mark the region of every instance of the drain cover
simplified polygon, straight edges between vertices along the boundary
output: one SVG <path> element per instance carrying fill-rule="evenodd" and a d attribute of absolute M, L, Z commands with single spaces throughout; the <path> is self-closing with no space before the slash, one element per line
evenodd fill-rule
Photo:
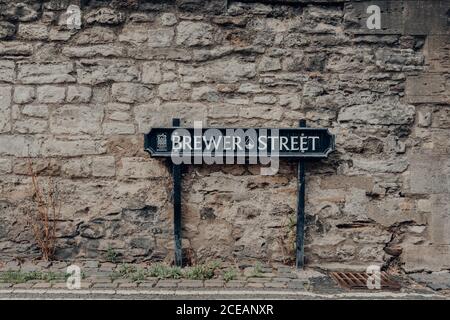
<path fill-rule="evenodd" d="M 376 275 L 370 275 L 365 272 L 331 272 L 330 275 L 338 284 L 340 286 L 346 289 L 355 290 L 369 290 L 368 281 L 369 277 L 373 278 Z M 380 272 L 379 276 L 380 278 L 380 287 L 377 289 L 384 290 L 389 290 L 396 291 L 400 290 L 401 286 L 398 282 L 391 279 L 389 275 L 385 272 Z"/>

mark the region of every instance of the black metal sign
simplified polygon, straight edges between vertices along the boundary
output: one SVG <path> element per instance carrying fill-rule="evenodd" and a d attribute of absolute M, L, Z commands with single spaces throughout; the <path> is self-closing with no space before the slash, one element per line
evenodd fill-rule
<path fill-rule="evenodd" d="M 175 151 L 181 154 L 199 155 L 206 153 L 216 155 L 220 154 L 227 155 L 259 156 L 263 155 L 297 159 L 302 158 L 326 158 L 335 148 L 335 137 L 326 129 L 318 128 L 281 128 L 277 129 L 263 128 L 153 128 L 145 137 L 145 149 L 154 157 L 171 157 Z"/>
<path fill-rule="evenodd" d="M 330 152 L 335 151 L 335 136 L 326 129 L 307 128 L 305 120 L 300 120 L 298 128 L 281 128 L 277 129 L 263 128 L 180 128 L 180 119 L 175 118 L 172 122 L 173 128 L 153 128 L 144 138 L 144 149 L 154 157 L 172 158 L 174 223 L 175 257 L 174 261 L 177 266 L 182 266 L 181 224 L 182 218 L 181 194 L 182 166 L 191 162 L 178 162 L 177 157 L 189 158 L 199 156 L 208 158 L 233 157 L 243 157 L 240 159 L 273 158 L 298 159 L 298 169 L 296 247 L 296 268 L 304 268 L 304 236 L 305 214 L 305 160 L 309 158 L 326 158 Z"/>

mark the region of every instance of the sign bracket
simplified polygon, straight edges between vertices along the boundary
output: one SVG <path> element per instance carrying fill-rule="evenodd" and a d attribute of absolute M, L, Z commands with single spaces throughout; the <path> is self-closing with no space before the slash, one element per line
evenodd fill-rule
<path fill-rule="evenodd" d="M 305 161 L 301 159 L 298 162 L 298 178 L 297 195 L 297 212 L 296 235 L 296 267 L 301 270 L 304 266 L 304 239 L 305 217 L 305 193 L 306 189 L 305 182 Z M 306 127 L 306 120 L 299 120 L 299 127 L 303 128 Z"/>
<path fill-rule="evenodd" d="M 240 140 L 232 140 L 237 142 L 227 144 L 228 152 L 231 144 L 232 152 L 236 151 L 236 145 L 239 150 L 257 150 L 259 156 L 262 149 L 271 152 L 277 148 L 276 156 L 282 159 L 295 159 L 297 163 L 297 204 L 296 213 L 297 217 L 295 242 L 296 248 L 296 268 L 303 269 L 305 262 L 304 245 L 305 229 L 306 160 L 311 159 L 320 159 L 327 158 L 330 153 L 335 150 L 335 136 L 327 129 L 306 127 L 306 120 L 299 120 L 299 128 L 279 128 L 275 129 L 265 128 L 200 128 L 200 134 L 196 128 L 180 128 L 182 121 L 178 118 L 172 118 L 172 128 L 152 128 L 144 137 L 144 149 L 153 157 L 159 157 L 173 160 L 167 162 L 170 166 L 173 182 L 173 209 L 175 265 L 181 267 L 183 263 L 182 240 L 182 172 L 184 164 L 190 164 L 192 157 L 201 154 L 211 146 L 218 147 L 209 140 L 217 137 L 218 141 L 222 138 L 223 148 L 225 148 L 225 142 L 235 138 L 236 132 Z M 180 155 L 180 144 L 183 157 L 187 156 L 188 161 L 175 164 L 173 154 Z M 278 141 L 279 145 L 275 147 L 274 141 Z M 198 140 L 201 146 L 196 148 Z M 251 143 L 247 144 L 247 137 Z M 178 130 L 177 134 L 173 135 Z"/>
<path fill-rule="evenodd" d="M 181 227 L 182 211 L 181 200 L 182 178 L 182 164 L 172 164 L 173 189 L 173 193 L 174 225 L 175 265 L 181 267 L 182 265 L 182 246 Z M 180 119 L 176 118 L 172 118 L 172 123 L 173 127 L 180 127 L 181 123 Z"/>

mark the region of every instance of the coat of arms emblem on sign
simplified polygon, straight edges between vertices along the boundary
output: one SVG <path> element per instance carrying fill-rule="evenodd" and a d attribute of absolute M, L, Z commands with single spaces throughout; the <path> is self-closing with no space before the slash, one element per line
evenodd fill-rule
<path fill-rule="evenodd" d="M 167 135 L 164 133 L 162 133 L 157 135 L 157 151 L 166 151 L 168 150 Z"/>

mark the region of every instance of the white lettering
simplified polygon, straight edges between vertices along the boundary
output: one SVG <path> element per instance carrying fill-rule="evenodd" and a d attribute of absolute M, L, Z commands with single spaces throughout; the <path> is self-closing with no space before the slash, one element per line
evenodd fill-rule
<path fill-rule="evenodd" d="M 379 6 L 377 5 L 370 5 L 367 9 L 367 14 L 372 14 L 367 20 L 367 25 L 368 29 L 372 30 L 377 29 L 381 29 L 381 10 Z"/>

